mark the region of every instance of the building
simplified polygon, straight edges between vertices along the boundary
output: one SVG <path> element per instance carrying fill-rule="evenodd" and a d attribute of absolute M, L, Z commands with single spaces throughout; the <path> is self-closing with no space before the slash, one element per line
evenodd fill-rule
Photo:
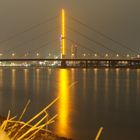
<path fill-rule="evenodd" d="M 77 45 L 72 45 L 71 48 L 71 59 L 76 59 L 77 57 Z"/>

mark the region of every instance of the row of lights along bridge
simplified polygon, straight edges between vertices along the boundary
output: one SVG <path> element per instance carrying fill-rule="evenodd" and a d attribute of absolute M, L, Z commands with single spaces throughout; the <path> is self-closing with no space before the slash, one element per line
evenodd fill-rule
<path fill-rule="evenodd" d="M 77 54 L 73 53 L 71 53 L 71 59 L 82 58 L 80 59 L 84 58 L 82 59 L 89 58 L 120 58 L 121 57 L 122 58 L 122 56 L 118 54 L 114 55 L 108 54 L 107 53 L 103 55 L 99 55 L 96 53 L 92 54 L 86 53 L 80 54 L 82 55 L 77 56 Z M 125 58 L 130 58 L 128 59 L 133 58 L 131 59 L 136 58 L 140 59 L 140 55 L 133 56 L 135 55 L 131 56 L 130 54 L 125 54 L 127 55 L 123 56 Z M 50 53 L 49 52 L 47 56 L 46 54 L 46 58 L 52 58 L 56 59 L 60 57 L 60 56 L 55 55 Z M 41 58 L 41 54 L 40 53 L 36 53 L 34 54 L 30 54 L 37 57 L 39 57 Z M 11 53 L 11 57 L 15 57 L 19 55 L 15 53 Z M 28 53 L 27 53 L 23 55 L 23 57 L 27 57 L 31 55 Z M 3 58 L 4 56 L 4 54 L 0 53 L 0 57 Z"/>

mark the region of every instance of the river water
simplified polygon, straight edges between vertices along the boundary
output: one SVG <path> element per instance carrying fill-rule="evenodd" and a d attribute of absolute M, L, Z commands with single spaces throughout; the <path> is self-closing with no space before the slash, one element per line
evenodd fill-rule
<path fill-rule="evenodd" d="M 100 127 L 104 128 L 100 138 L 102 140 L 140 140 L 140 69 L 73 69 L 41 68 L 0 68 L 0 114 L 6 116 L 9 109 L 11 111 L 13 116 L 16 115 L 20 115 L 25 105 L 30 98 L 31 102 L 25 115 L 24 116 L 23 120 L 26 121 L 36 114 L 53 100 L 58 97 L 60 97 L 56 104 L 49 110 L 50 116 L 58 114 L 58 116 L 55 123 L 50 126 L 53 131 L 59 135 L 73 138 L 76 140 L 91 140 L 95 139 L 95 137 Z"/>

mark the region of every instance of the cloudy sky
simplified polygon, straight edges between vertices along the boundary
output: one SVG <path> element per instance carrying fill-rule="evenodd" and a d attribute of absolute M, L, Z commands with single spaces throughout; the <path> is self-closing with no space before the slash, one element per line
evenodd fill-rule
<path fill-rule="evenodd" d="M 58 53 L 60 44 L 59 42 L 60 28 L 60 12 L 61 8 L 65 8 L 67 15 L 67 26 L 72 28 L 93 39 L 116 51 L 118 51 L 126 53 L 130 53 L 130 51 L 126 49 L 121 49 L 121 47 L 106 39 L 86 28 L 73 21 L 68 15 L 72 16 L 93 28 L 124 44 L 128 47 L 137 51 L 140 51 L 140 1 L 138 0 L 0 0 L 0 53 L 10 53 L 14 51 L 20 54 L 24 53 L 28 51 L 36 50 L 35 48 L 37 48 L 54 39 L 54 43 L 47 45 L 40 50 L 38 50 L 42 53 Z M 75 33 L 67 29 L 67 36 L 77 42 L 95 51 L 107 52 L 107 50 L 103 49 L 98 45 Z M 12 36 L 46 20 L 50 18 L 57 16 L 56 21 L 55 19 L 51 21 L 41 25 L 31 30 L 11 39 L 9 38 Z M 67 42 L 68 46 L 72 44 Z M 15 48 L 13 51 L 11 48 Z"/>

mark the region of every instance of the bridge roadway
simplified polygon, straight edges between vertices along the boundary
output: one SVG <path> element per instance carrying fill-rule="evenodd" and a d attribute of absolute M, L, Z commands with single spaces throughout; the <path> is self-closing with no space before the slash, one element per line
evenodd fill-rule
<path fill-rule="evenodd" d="M 68 67 L 87 67 L 85 68 L 92 67 L 122 67 L 126 68 L 124 67 L 131 68 L 140 68 L 140 59 L 102 59 L 104 58 L 98 59 L 53 59 L 37 58 L 22 58 L 16 59 L 18 58 L 14 58 L 12 59 L 0 59 L 0 62 L 41 62 L 39 61 L 43 62 L 59 62 L 60 64 L 61 65 L 57 65 L 57 63 L 56 64 L 55 66 Z"/>

